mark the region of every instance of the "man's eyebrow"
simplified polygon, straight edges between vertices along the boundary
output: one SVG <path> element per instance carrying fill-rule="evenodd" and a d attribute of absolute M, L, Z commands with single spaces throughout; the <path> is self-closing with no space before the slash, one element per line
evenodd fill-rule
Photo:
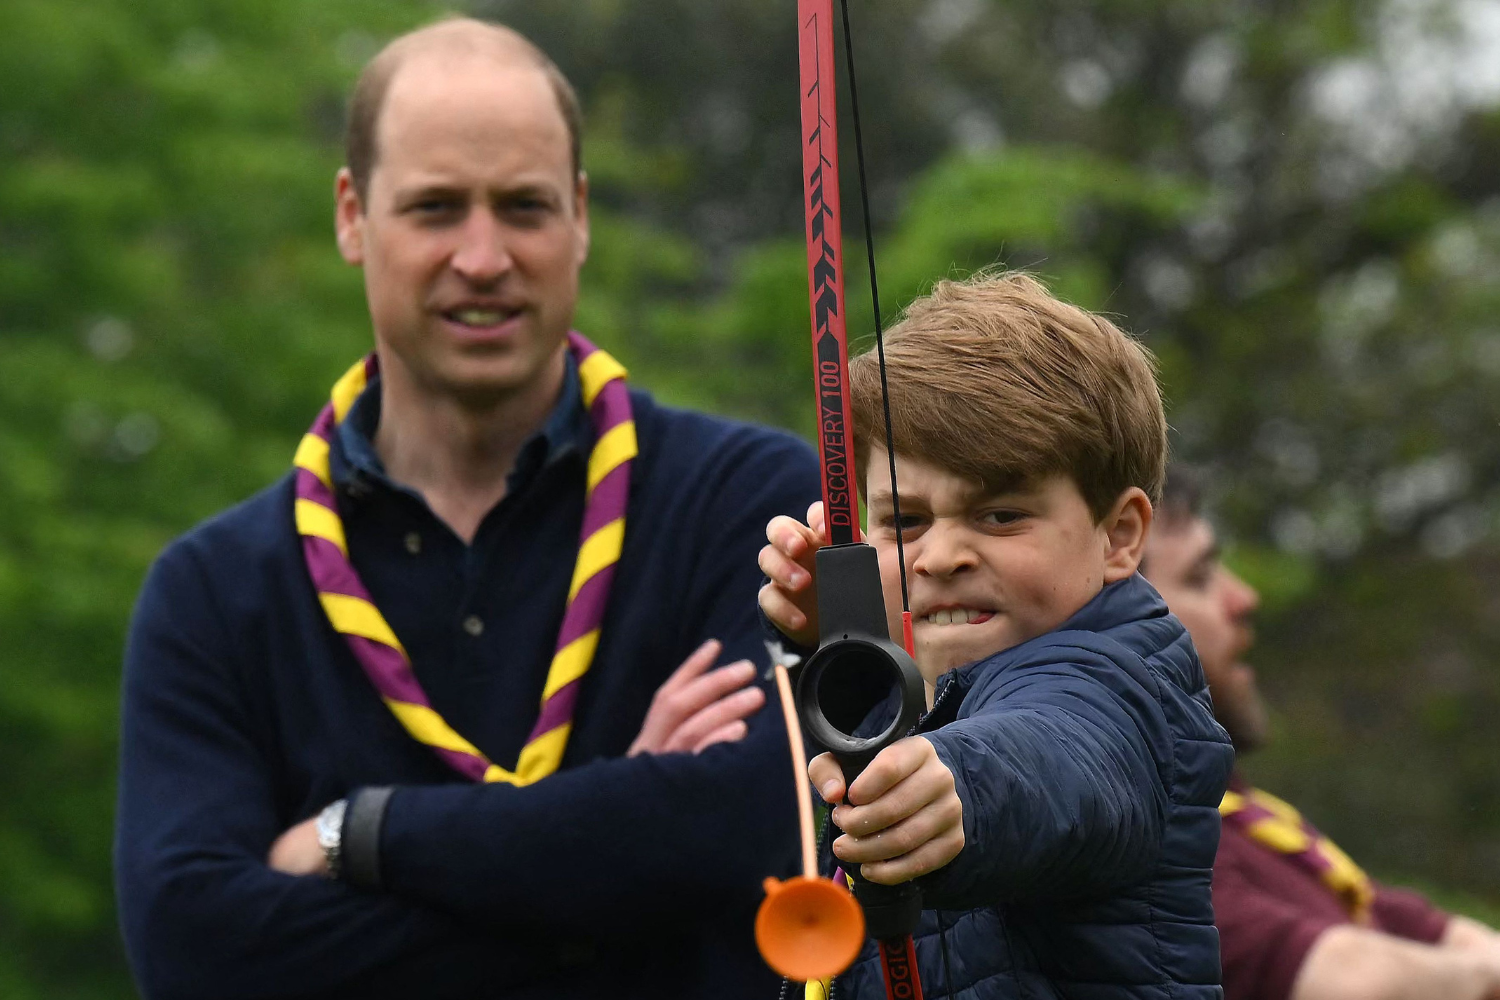
<path fill-rule="evenodd" d="M 458 186 L 439 183 L 430 183 L 403 189 L 397 189 L 394 199 L 398 204 L 410 204 L 424 199 L 441 198 L 466 197 L 466 192 Z"/>
<path fill-rule="evenodd" d="M 489 190 L 488 194 L 492 200 L 504 202 L 523 199 L 546 200 L 558 200 L 562 196 L 554 185 L 538 182 L 524 182 L 513 186 Z"/>
<path fill-rule="evenodd" d="M 440 182 L 431 182 L 397 190 L 394 198 L 398 203 L 407 204 L 427 198 L 467 198 L 470 190 L 465 186 Z M 544 183 L 527 182 L 510 187 L 492 190 L 487 195 L 493 200 L 506 201 L 524 198 L 557 198 L 557 190 L 552 186 Z"/>
<path fill-rule="evenodd" d="M 1221 559 L 1222 551 L 1219 541 L 1215 540 L 1201 553 L 1196 557 L 1191 565 L 1193 569 L 1205 567 L 1216 563 Z"/>

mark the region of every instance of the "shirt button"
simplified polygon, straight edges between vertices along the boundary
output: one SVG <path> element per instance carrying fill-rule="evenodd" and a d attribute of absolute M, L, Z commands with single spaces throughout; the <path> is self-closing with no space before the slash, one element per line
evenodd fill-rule
<path fill-rule="evenodd" d="M 471 615 L 464 619 L 462 628 L 471 636 L 476 637 L 481 635 L 484 629 L 484 624 L 481 618 L 476 615 Z"/>
<path fill-rule="evenodd" d="M 415 532 L 411 532 L 406 535 L 404 540 L 405 548 L 410 554 L 415 555 L 419 553 L 421 549 L 421 538 L 419 534 Z"/>

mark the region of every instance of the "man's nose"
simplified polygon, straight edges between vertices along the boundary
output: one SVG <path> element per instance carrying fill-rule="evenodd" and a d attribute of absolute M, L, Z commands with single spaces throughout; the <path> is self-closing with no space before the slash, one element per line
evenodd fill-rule
<path fill-rule="evenodd" d="M 456 272 L 470 283 L 477 285 L 494 284 L 511 269 L 512 260 L 507 248 L 505 227 L 487 210 L 478 210 L 470 213 L 459 233 L 459 242 L 451 258 L 451 265 Z"/>
<path fill-rule="evenodd" d="M 1257 609 L 1260 603 L 1260 596 L 1254 588 L 1233 572 L 1225 569 L 1228 580 L 1230 607 L 1235 617 L 1247 617 Z"/>

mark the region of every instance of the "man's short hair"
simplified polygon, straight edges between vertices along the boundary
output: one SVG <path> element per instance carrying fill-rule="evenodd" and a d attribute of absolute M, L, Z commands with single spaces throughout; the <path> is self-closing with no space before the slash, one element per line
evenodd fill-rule
<path fill-rule="evenodd" d="M 581 173 L 582 110 L 575 89 L 554 62 L 528 38 L 508 27 L 464 17 L 448 17 L 394 39 L 367 63 L 356 82 L 349 104 L 345 135 L 345 160 L 362 205 L 367 197 L 370 177 L 378 159 L 378 125 L 385 98 L 396 72 L 413 51 L 447 34 L 441 41 L 477 49 L 482 46 L 528 60 L 545 75 L 553 91 L 569 134 L 572 169 L 575 177 Z"/>
<path fill-rule="evenodd" d="M 1167 469 L 1160 502 L 1156 505 L 1158 522 L 1168 529 L 1184 526 L 1202 514 L 1204 482 L 1202 473 L 1195 467 L 1174 461 Z"/>
<path fill-rule="evenodd" d="M 1139 486 L 1155 503 L 1161 495 L 1166 453 L 1166 424 L 1151 352 L 1106 319 L 1054 298 L 1036 278 L 1016 272 L 983 272 L 966 280 L 944 280 L 908 307 L 901 321 L 885 335 L 894 449 L 981 484 L 989 492 L 1005 492 L 1051 474 L 1067 474 L 1076 484 L 1097 522 L 1105 516 L 1125 489 Z M 871 350 L 851 360 L 851 386 L 857 454 L 867 460 L 871 444 L 885 445 L 885 431 L 877 355 Z"/>

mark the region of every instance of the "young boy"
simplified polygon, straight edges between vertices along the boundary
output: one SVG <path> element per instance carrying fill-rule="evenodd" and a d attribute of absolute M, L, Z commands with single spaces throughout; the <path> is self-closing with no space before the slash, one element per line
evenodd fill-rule
<path fill-rule="evenodd" d="M 1004 274 L 941 282 L 889 332 L 886 343 L 900 510 L 894 517 L 876 359 L 868 353 L 850 363 L 856 440 L 867 482 L 869 541 L 878 549 L 892 636 L 901 635 L 896 534 L 904 543 L 918 663 L 928 684 L 929 710 L 913 735 L 883 750 L 849 789 L 830 754 L 817 757 L 808 769 L 839 830 L 830 860 L 882 884 L 917 879 L 926 907 L 917 936 L 918 966 L 928 997 L 1200 1000 L 1222 996 L 1209 886 L 1232 747 L 1212 716 L 1202 671 L 1187 635 L 1137 569 L 1163 478 L 1166 429 L 1150 354 L 1106 320 L 1059 301 L 1028 276 Z M 822 511 L 816 504 L 806 525 L 784 516 L 770 522 L 760 563 L 770 580 L 759 595 L 764 614 L 797 646 L 816 645 L 814 550 L 822 543 Z M 838 996 L 878 1000 L 885 992 L 872 945 L 839 981 Z"/>

